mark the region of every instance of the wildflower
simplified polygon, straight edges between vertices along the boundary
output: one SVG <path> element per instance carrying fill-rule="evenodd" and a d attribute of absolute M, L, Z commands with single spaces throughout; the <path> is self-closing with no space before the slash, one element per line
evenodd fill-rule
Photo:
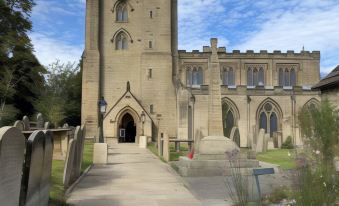
<path fill-rule="evenodd" d="M 317 149 L 315 153 L 318 155 L 320 154 L 320 151 L 318 150 Z"/>
<path fill-rule="evenodd" d="M 289 158 L 291 155 L 291 153 L 289 151 L 288 154 Z"/>
<path fill-rule="evenodd" d="M 324 187 L 326 187 L 326 183 L 324 181 L 323 183 Z"/>

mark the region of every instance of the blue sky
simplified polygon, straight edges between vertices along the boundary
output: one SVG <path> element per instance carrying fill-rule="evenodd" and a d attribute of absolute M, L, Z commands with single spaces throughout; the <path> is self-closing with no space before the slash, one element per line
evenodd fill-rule
<path fill-rule="evenodd" d="M 321 72 L 328 73 L 339 63 L 339 0 L 179 0 L 179 49 L 191 50 L 200 49 L 205 45 L 209 45 L 209 39 L 216 36 L 219 40 L 219 46 L 226 46 L 228 51 L 235 49 L 243 51 L 250 50 L 267 50 L 271 52 L 275 50 L 287 51 L 292 49 L 299 53 L 303 48 L 310 51 L 317 50 L 321 51 Z M 63 62 L 78 61 L 82 53 L 84 46 L 85 0 L 37 0 L 32 14 L 33 30 L 30 34 L 35 50 L 36 55 L 42 64 L 47 65 L 58 59 Z"/>

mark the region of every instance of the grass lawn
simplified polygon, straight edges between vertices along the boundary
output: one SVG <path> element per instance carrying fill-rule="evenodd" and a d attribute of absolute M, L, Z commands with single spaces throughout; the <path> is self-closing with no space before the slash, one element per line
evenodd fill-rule
<path fill-rule="evenodd" d="M 170 161 L 178 161 L 179 157 L 181 156 L 185 156 L 189 153 L 188 149 L 188 145 L 184 143 L 180 144 L 180 152 L 176 152 L 174 143 L 170 143 Z M 147 147 L 152 153 L 159 157 L 158 152 L 158 150 L 156 146 L 156 143 L 149 143 Z M 165 162 L 165 161 L 161 156 L 160 158 L 161 160 Z"/>
<path fill-rule="evenodd" d="M 294 159 L 292 156 L 293 154 L 292 150 L 290 153 L 292 154 L 291 156 L 288 155 L 289 149 L 277 149 L 275 150 L 271 150 L 267 152 L 263 153 L 258 153 L 257 156 L 257 160 L 274 164 L 281 165 L 279 166 L 283 169 L 291 169 L 295 168 L 295 164 Z"/>
<path fill-rule="evenodd" d="M 170 161 L 178 161 L 180 156 L 185 156 L 189 153 L 188 148 L 188 144 L 186 143 L 181 143 L 180 146 L 180 152 L 177 152 L 175 149 L 175 145 L 174 143 L 170 143 Z"/>
<path fill-rule="evenodd" d="M 50 204 L 48 205 L 57 206 L 62 206 L 66 205 L 65 201 L 64 194 L 66 190 L 64 187 L 63 182 L 63 178 L 64 166 L 65 162 L 62 160 L 53 160 L 52 165 L 51 183 L 50 196 Z M 91 141 L 86 141 L 85 143 L 83 157 L 83 162 L 81 168 L 82 173 L 86 168 L 92 164 L 93 152 L 93 142 Z"/>

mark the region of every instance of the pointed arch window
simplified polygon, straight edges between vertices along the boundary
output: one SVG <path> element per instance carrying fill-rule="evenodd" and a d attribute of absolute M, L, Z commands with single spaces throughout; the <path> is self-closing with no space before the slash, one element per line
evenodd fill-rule
<path fill-rule="evenodd" d="M 256 65 L 248 65 L 247 68 L 247 86 L 264 86 L 265 84 L 265 71 L 266 65 L 258 64 L 254 64 Z"/>
<path fill-rule="evenodd" d="M 235 72 L 233 68 L 234 67 L 224 67 L 222 71 L 222 79 L 223 85 L 231 86 L 235 85 Z"/>
<path fill-rule="evenodd" d="M 284 72 L 282 68 L 280 68 L 279 71 L 279 86 L 283 86 L 284 84 Z"/>
<path fill-rule="evenodd" d="M 297 84 L 297 71 L 298 65 L 291 64 L 287 64 L 285 65 L 280 65 L 278 75 L 279 82 L 279 86 L 287 87 L 296 86 Z"/>
<path fill-rule="evenodd" d="M 117 17 L 116 15 L 116 20 L 119 22 L 127 22 L 128 20 L 128 11 L 127 4 L 125 3 L 121 3 L 116 7 L 116 11 L 117 11 L 116 13 Z"/>
<path fill-rule="evenodd" d="M 278 131 L 279 129 L 279 111 L 276 105 L 268 100 L 260 109 L 259 107 L 259 117 L 258 121 L 259 125 L 259 129 L 264 129 L 265 131 L 265 133 L 269 133 L 271 138 L 273 137 L 273 133 Z"/>
<path fill-rule="evenodd" d="M 127 50 L 128 48 L 128 40 L 127 35 L 123 32 L 122 32 L 118 34 L 116 38 L 116 50 Z"/>
<path fill-rule="evenodd" d="M 186 72 L 186 84 L 188 87 L 193 86 L 199 86 L 203 84 L 203 71 L 202 67 L 192 66 L 194 67 L 189 66 L 191 67 L 187 67 Z"/>
<path fill-rule="evenodd" d="M 230 138 L 230 134 L 232 129 L 236 124 L 234 114 L 234 112 L 230 105 L 225 102 L 222 105 L 222 112 L 223 124 L 223 128 L 224 136 Z"/>

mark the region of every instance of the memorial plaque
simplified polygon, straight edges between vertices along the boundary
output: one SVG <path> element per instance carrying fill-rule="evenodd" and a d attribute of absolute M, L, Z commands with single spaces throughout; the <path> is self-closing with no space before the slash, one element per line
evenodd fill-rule
<path fill-rule="evenodd" d="M 0 204 L 6 203 L 7 206 L 19 206 L 19 200 L 21 184 L 21 180 L 22 168 L 24 159 L 25 143 L 25 138 L 19 129 L 12 127 L 4 127 L 0 129 L 0 190 Z"/>

